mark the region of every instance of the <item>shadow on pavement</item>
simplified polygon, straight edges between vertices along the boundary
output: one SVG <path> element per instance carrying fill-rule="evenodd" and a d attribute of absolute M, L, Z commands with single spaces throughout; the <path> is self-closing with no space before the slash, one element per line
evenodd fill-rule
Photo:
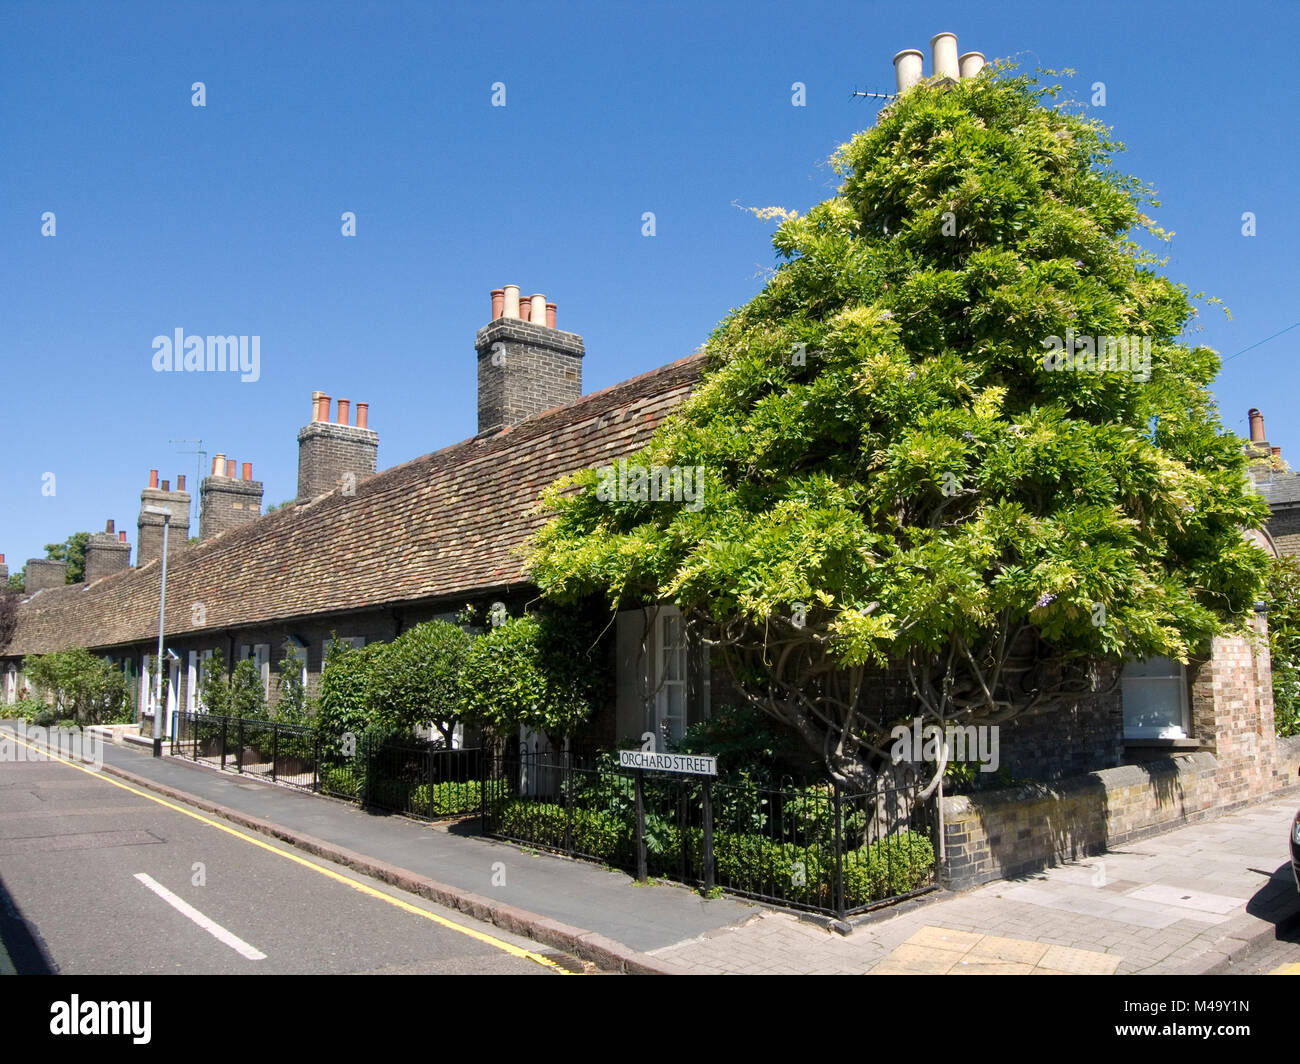
<path fill-rule="evenodd" d="M 46 975 L 57 974 L 57 968 L 53 963 L 40 936 L 28 925 L 16 903 L 7 890 L 2 877 L 0 877 L 0 940 L 18 975 Z"/>

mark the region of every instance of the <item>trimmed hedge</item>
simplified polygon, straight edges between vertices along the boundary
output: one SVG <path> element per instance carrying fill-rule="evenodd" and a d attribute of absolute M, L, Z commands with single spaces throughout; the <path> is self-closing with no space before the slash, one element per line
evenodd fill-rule
<path fill-rule="evenodd" d="M 785 899 L 790 902 L 828 907 L 834 905 L 834 849 L 820 844 L 801 846 L 756 835 L 718 832 L 714 836 L 715 875 L 719 884 L 736 891 Z M 909 892 L 929 883 L 934 867 L 934 849 L 926 835 L 905 831 L 843 854 L 845 905 L 852 908 Z M 565 849 L 565 810 L 562 805 L 515 799 L 492 803 L 493 832 L 541 847 Z M 631 862 L 634 839 L 632 823 L 604 811 L 575 808 L 572 812 L 572 847 L 576 853 L 613 864 Z M 670 872 L 678 867 L 682 832 L 674 825 L 660 825 L 656 831 L 658 845 L 648 855 L 650 869 Z M 691 863 L 698 871 L 703 861 L 703 831 L 693 828 L 688 831 Z"/>

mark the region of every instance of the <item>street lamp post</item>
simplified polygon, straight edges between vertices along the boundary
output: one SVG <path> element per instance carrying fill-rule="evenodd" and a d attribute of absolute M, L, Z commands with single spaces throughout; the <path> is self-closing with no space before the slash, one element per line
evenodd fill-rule
<path fill-rule="evenodd" d="M 160 573 L 160 600 L 158 634 L 158 651 L 155 663 L 155 701 L 153 727 L 153 757 L 161 757 L 162 731 L 162 674 L 164 658 L 164 627 L 168 534 L 171 511 L 165 508 L 150 506 L 145 506 L 143 512 L 163 516 L 163 534 Z"/>

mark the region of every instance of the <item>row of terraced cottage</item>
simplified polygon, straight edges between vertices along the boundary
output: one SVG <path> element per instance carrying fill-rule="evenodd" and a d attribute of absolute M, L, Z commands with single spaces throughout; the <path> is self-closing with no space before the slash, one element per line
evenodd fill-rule
<path fill-rule="evenodd" d="M 162 710 L 167 732 L 177 709 L 194 710 L 205 660 L 218 648 L 227 664 L 253 657 L 272 696 L 284 647 L 299 647 L 309 691 L 315 689 L 330 640 L 387 641 L 424 619 L 453 617 L 468 603 L 502 602 L 515 614 L 535 595 L 516 550 L 543 520 L 533 509 L 541 488 L 574 469 L 612 463 L 640 448 L 667 413 L 687 396 L 703 370 L 702 356 L 690 356 L 596 393 L 582 395 L 583 339 L 556 327 L 555 306 L 510 286 L 492 292 L 492 319 L 477 333 L 478 435 L 379 473 L 377 433 L 368 426 L 368 408 L 313 393 L 311 421 L 298 431 L 298 489 L 295 503 L 263 515 L 261 483 L 252 479 L 251 465 L 219 455 L 200 485 L 200 541 L 188 545 L 190 500 L 183 477 L 159 483 L 155 470 L 141 496 L 136 565 L 129 566 L 130 545 L 111 523 L 87 545 L 85 583 L 66 585 L 62 563 L 31 559 L 15 632 L 0 654 L 3 701 L 12 705 L 23 685 L 22 657 L 82 645 L 120 664 L 134 684 L 141 719 L 152 719 L 156 706 L 146 678 L 156 647 L 163 519 L 145 508 L 170 510 L 165 631 L 170 670 Z M 1222 811 L 1293 784 L 1300 764 L 1300 740 L 1276 738 L 1267 647 L 1259 641 L 1222 637 L 1186 666 L 1165 659 L 1129 664 L 1116 685 L 1099 678 L 1098 693 L 1001 731 L 1001 761 L 1014 777 L 1046 781 L 1030 787 L 944 799 L 945 882 L 957 887 L 1015 874 Z M 607 747 L 652 729 L 671 741 L 724 700 L 725 685 L 711 682 L 707 653 L 686 638 L 673 610 L 619 612 L 606 649 L 613 694 L 586 738 Z M 1289 552 L 1300 547 L 1288 524 L 1300 511 L 1300 475 L 1275 473 L 1256 482 L 1273 507 L 1278 543 Z M 1251 448 L 1268 455 L 1262 417 L 1251 411 Z M 1248 533 L 1276 555 L 1272 531 Z M 1260 609 L 1253 627 L 1265 633 L 1267 613 Z"/>

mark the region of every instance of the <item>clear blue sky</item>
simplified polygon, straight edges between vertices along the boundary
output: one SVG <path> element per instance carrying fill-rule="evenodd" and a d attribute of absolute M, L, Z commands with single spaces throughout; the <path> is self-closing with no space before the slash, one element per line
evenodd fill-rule
<path fill-rule="evenodd" d="M 1228 357 L 1299 320 L 1296 103 L 1298 2 L 707 3 L 277 4 L 16 3 L 0 2 L 0 379 L 5 403 L 0 448 L 0 546 L 13 570 L 76 530 L 96 531 L 111 516 L 134 543 L 140 491 L 151 468 L 194 476 L 194 457 L 169 440 L 202 438 L 206 451 L 252 462 L 269 506 L 296 494 L 297 429 L 309 419 L 311 391 L 370 402 L 382 469 L 472 435 L 476 429 L 474 332 L 490 317 L 489 290 L 512 282 L 558 303 L 559 325 L 586 338 L 585 390 L 595 390 L 690 353 L 729 309 L 748 301 L 773 263 L 770 228 L 734 205 L 809 207 L 834 189 L 828 154 L 875 118 L 879 102 L 850 98 L 851 89 L 892 91 L 894 52 L 928 42 L 941 29 L 957 32 L 961 49 L 1079 73 L 1070 83 L 1081 100 L 1105 82 L 1104 118 L 1129 147 L 1120 165 L 1159 188 L 1158 222 L 1175 233 L 1167 273 L 1193 290 L 1224 298 L 1234 317 L 1206 307 L 1203 340 Z M 1226 427 L 1245 435 L 1248 407 L 1263 409 L 1270 439 L 1300 466 L 1295 330 L 1228 362 L 1215 388 Z M 260 380 L 153 372 L 151 339 L 176 330 L 261 336 Z M 357 237 L 340 236 L 341 212 L 356 211 Z M 1256 212 L 1258 236 L 1241 236 L 1242 212 Z M 656 212 L 657 236 L 641 236 L 642 212 Z M 206 83 L 206 108 L 191 106 L 192 82 Z M 57 236 L 40 236 L 44 211 L 56 212 Z M 806 83 L 807 107 L 790 105 L 794 81 Z M 506 83 L 506 107 L 491 107 L 491 85 Z M 42 495 L 43 473 L 56 474 L 56 494 Z"/>

